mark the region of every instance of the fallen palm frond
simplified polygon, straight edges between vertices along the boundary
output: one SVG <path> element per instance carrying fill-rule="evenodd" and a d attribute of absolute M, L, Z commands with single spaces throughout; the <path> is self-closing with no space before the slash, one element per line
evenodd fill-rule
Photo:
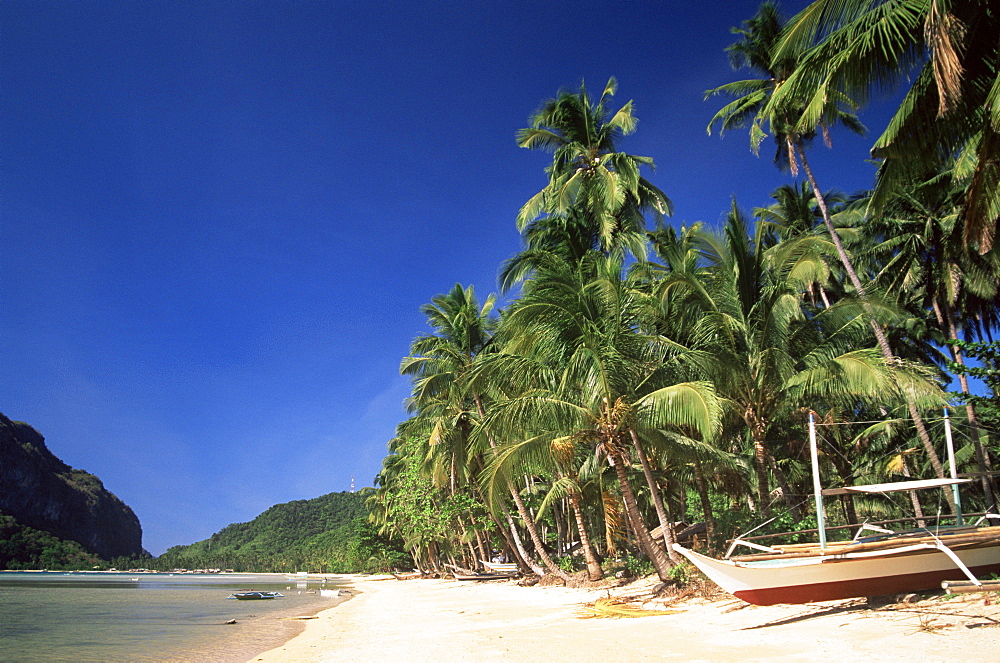
<path fill-rule="evenodd" d="M 583 619 L 592 618 L 630 618 L 663 615 L 670 615 L 685 612 L 681 610 L 653 610 L 647 609 L 611 598 L 601 598 L 591 603 L 582 606 L 579 617 Z"/>

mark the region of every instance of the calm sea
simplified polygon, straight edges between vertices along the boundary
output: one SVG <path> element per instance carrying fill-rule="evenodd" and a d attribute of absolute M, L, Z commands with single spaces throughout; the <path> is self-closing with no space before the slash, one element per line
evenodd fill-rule
<path fill-rule="evenodd" d="M 254 655 L 283 643 L 304 629 L 304 621 L 289 618 L 315 614 L 344 600 L 319 595 L 320 588 L 339 590 L 335 581 L 291 580 L 275 575 L 225 574 L 132 574 L 37 572 L 0 572 L 0 662 L 11 663 L 47 661 L 246 661 Z M 285 598 L 253 601 L 226 600 L 231 592 L 248 589 L 279 591 Z"/>

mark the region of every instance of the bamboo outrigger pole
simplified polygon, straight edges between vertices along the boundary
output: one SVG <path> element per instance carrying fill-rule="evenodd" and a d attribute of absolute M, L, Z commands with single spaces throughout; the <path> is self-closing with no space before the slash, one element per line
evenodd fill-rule
<path fill-rule="evenodd" d="M 809 428 L 810 446 L 813 480 L 817 517 L 817 524 L 820 547 L 825 550 L 827 547 L 827 540 L 825 526 L 825 515 L 823 503 L 822 488 L 820 479 L 816 433 L 815 414 L 811 411 L 809 414 Z"/>
<path fill-rule="evenodd" d="M 944 424 L 951 478 L 958 479 L 956 460 L 948 409 L 944 407 Z M 960 500 L 960 493 L 958 484 L 953 484 L 952 488 L 955 507 L 955 515 L 956 525 L 961 526 L 964 524 Z"/>

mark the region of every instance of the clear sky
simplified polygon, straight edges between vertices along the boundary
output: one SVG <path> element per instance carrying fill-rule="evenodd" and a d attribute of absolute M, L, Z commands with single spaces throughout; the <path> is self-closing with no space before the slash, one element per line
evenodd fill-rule
<path fill-rule="evenodd" d="M 0 10 L 0 412 L 38 428 L 60 459 L 97 475 L 139 515 L 150 552 L 202 540 L 229 523 L 248 521 L 273 504 L 303 498 L 372 485 L 409 389 L 397 369 L 414 335 L 428 330 L 418 308 L 459 281 L 484 296 L 495 290 L 497 267 L 521 247 L 514 221 L 519 206 L 542 187 L 548 155 L 519 149 L 513 137 L 544 100 L 583 81 L 597 94 L 611 75 L 619 80 L 618 104 L 633 98 L 640 125 L 621 147 L 656 160 L 657 170 L 646 175 L 676 203 L 673 223 L 716 222 L 734 194 L 746 208 L 769 203 L 769 192 L 790 179 L 772 166 L 770 145 L 755 159 L 744 132 L 708 137 L 704 127 L 724 100 L 703 101 L 703 90 L 736 79 L 722 49 L 734 40 L 728 29 L 754 14 L 757 1 L 309 1 L 286 0 L 157 2 L 6 0 Z M 812 153 L 821 186 L 851 191 L 868 186 L 873 170 L 865 161 L 871 141 L 838 132 L 832 150 L 817 146 Z M 862 114 L 874 133 L 885 124 Z M 782 3 L 789 14 L 806 3 Z"/>

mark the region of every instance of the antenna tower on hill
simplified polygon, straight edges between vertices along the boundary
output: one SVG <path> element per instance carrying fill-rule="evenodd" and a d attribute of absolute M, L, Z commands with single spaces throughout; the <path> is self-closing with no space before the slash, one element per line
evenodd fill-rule
<path fill-rule="evenodd" d="M 355 491 L 354 475 L 351 476 L 350 491 L 352 493 L 356 492 Z"/>

